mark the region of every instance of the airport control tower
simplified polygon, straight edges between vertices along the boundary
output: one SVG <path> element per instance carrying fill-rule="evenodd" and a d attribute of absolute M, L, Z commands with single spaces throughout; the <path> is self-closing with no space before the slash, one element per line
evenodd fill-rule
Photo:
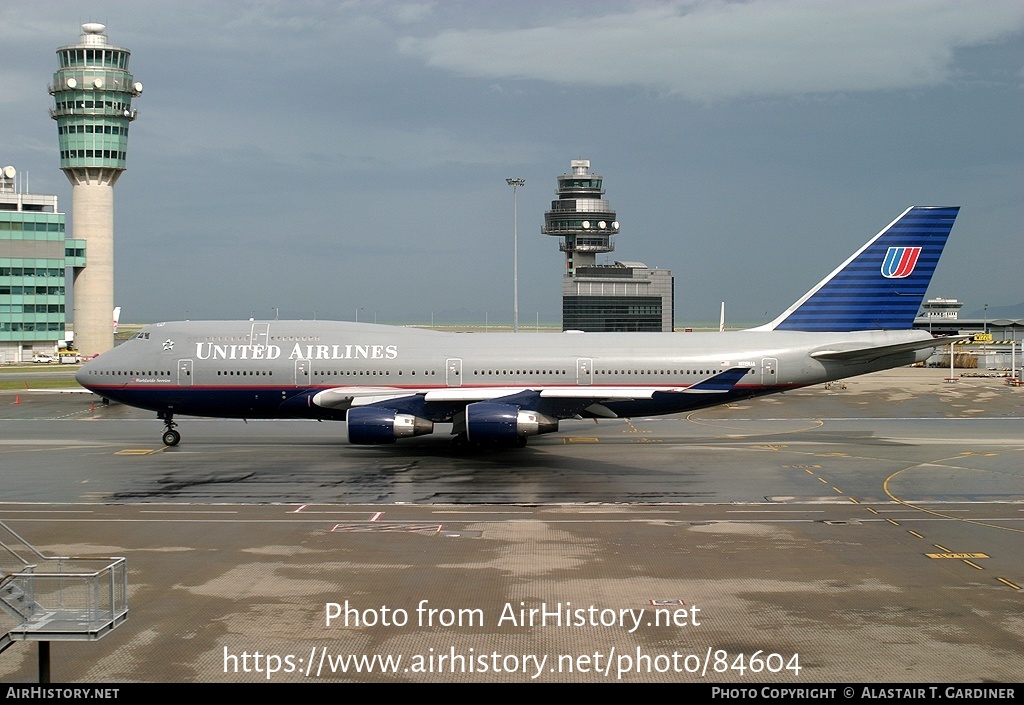
<path fill-rule="evenodd" d="M 562 329 L 595 332 L 611 332 L 672 331 L 674 323 L 674 280 L 670 270 L 651 268 L 641 262 L 596 263 L 596 255 L 614 251 L 613 236 L 620 231 L 616 215 L 605 198 L 602 177 L 589 172 L 590 160 L 571 160 L 571 172 L 557 177 L 556 199 L 545 213 L 542 233 L 562 238 L 559 248 L 565 255 L 565 272 L 562 279 Z"/>
<path fill-rule="evenodd" d="M 142 93 L 142 84 L 135 81 L 129 70 L 129 49 L 109 45 L 103 23 L 85 23 L 78 44 L 58 47 L 58 69 L 49 90 L 55 101 L 50 116 L 57 121 L 61 168 L 72 185 L 72 238 L 85 241 L 87 266 L 74 269 L 73 288 L 75 346 L 84 355 L 99 354 L 113 347 L 113 187 L 126 166 L 128 127 L 137 116 L 131 100 Z"/>
<path fill-rule="evenodd" d="M 542 233 L 563 238 L 558 248 L 566 254 L 566 277 L 574 276 L 576 267 L 595 265 L 597 253 L 604 253 L 614 251 L 612 236 L 619 232 L 619 225 L 608 201 L 602 198 L 605 192 L 601 175 L 589 174 L 590 160 L 571 160 L 571 174 L 563 174 L 557 177 L 556 193 L 558 200 L 552 201 L 551 210 L 546 211 Z"/>

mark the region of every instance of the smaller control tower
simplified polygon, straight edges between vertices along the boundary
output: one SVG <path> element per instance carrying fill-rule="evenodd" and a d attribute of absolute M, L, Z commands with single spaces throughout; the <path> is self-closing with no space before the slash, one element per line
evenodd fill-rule
<path fill-rule="evenodd" d="M 571 174 L 558 175 L 556 193 L 559 199 L 551 202 L 551 210 L 546 211 L 541 233 L 564 238 L 559 248 L 566 256 L 566 277 L 573 277 L 577 267 L 595 265 L 597 253 L 606 253 L 614 250 L 612 236 L 619 232 L 619 225 L 608 201 L 602 198 L 605 192 L 601 175 L 589 174 L 590 160 L 571 160 Z"/>
<path fill-rule="evenodd" d="M 142 86 L 128 71 L 129 49 L 109 45 L 103 23 L 85 23 L 78 44 L 57 48 L 58 67 L 48 91 L 55 99 L 49 115 L 57 122 L 61 167 L 72 186 L 72 238 L 84 241 L 88 266 L 74 268 L 74 328 L 76 348 L 85 355 L 99 354 L 113 348 L 113 186 L 126 168 L 128 128 L 137 115 L 131 100 L 141 94 Z"/>
<path fill-rule="evenodd" d="M 614 251 L 613 235 L 619 232 L 618 216 L 604 197 L 603 177 L 589 172 L 590 160 L 571 160 L 571 173 L 557 176 L 557 197 L 545 215 L 541 233 L 564 238 L 558 247 L 565 255 L 565 273 L 562 280 L 562 329 L 595 332 L 673 331 L 674 281 L 670 270 L 652 269 L 640 262 L 596 263 L 596 255 Z"/>

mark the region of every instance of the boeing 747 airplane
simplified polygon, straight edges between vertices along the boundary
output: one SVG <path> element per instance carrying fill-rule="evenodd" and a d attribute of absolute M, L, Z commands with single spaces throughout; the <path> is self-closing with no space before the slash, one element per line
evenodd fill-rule
<path fill-rule="evenodd" d="M 346 421 L 351 444 L 381 444 L 432 432 L 436 423 L 451 423 L 456 442 L 489 445 L 524 445 L 529 436 L 557 431 L 561 419 L 615 418 L 684 412 L 919 362 L 948 341 L 911 328 L 958 211 L 958 207 L 911 207 L 768 325 L 742 331 L 698 333 L 567 333 L 546 335 L 495 333 L 460 334 L 360 323 L 316 321 L 212 321 L 168 322 L 147 326 L 129 340 L 83 366 L 76 377 L 83 386 L 106 398 L 154 411 L 164 423 L 163 443 L 172 447 L 180 442 L 175 415 L 245 418 L 305 418 Z"/>

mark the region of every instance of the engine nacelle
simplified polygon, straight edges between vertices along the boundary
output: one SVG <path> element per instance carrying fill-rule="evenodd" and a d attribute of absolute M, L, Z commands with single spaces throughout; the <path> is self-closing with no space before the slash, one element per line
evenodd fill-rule
<path fill-rule="evenodd" d="M 465 426 L 467 439 L 473 443 L 509 443 L 528 436 L 558 431 L 558 420 L 531 410 L 524 410 L 515 405 L 490 402 L 477 402 L 465 406 Z"/>
<path fill-rule="evenodd" d="M 393 409 L 367 406 L 350 408 L 346 415 L 349 442 L 353 444 L 382 444 L 393 443 L 396 439 L 427 434 L 433 432 L 433 422 L 408 414 L 400 413 Z"/>

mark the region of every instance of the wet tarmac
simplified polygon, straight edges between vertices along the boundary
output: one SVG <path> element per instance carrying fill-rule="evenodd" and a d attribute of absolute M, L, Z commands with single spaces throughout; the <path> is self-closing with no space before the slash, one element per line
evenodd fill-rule
<path fill-rule="evenodd" d="M 709 682 L 1020 681 L 1024 650 L 1024 462 L 1024 392 L 995 378 L 965 378 L 947 385 L 944 371 L 904 369 L 678 417 L 569 422 L 521 450 L 467 453 L 453 448 L 442 434 L 385 447 L 350 447 L 341 423 L 181 419 L 182 445 L 163 448 L 160 422 L 144 411 L 98 404 L 88 395 L 0 392 L 1 520 L 47 554 L 127 556 L 129 568 L 129 619 L 97 642 L 53 644 L 53 680 L 98 682 L 541 681 Z M 0 681 L 34 681 L 36 645 L 18 641 L 0 655 Z"/>

